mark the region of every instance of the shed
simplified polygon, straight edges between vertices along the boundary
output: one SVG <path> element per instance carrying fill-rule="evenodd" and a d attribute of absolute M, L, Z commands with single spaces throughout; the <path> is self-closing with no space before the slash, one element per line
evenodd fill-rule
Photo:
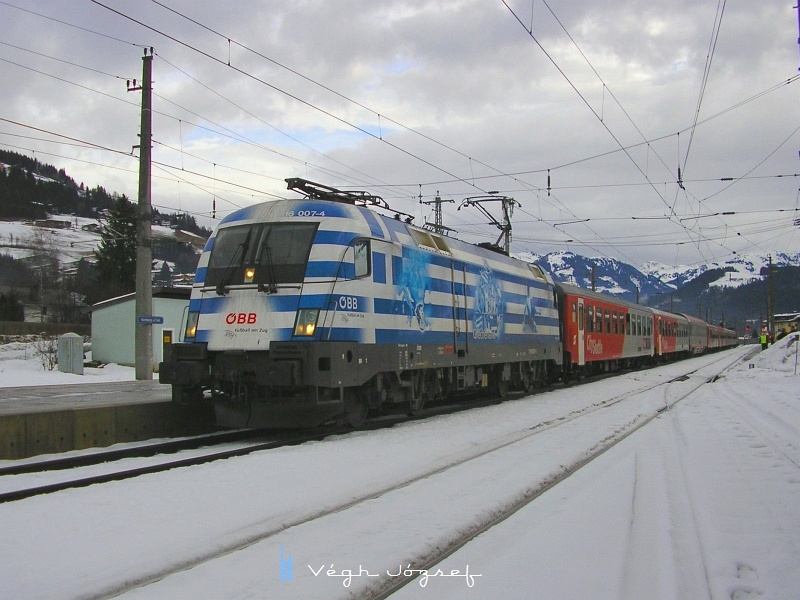
<path fill-rule="evenodd" d="M 131 366 L 135 365 L 135 327 L 140 326 L 152 326 L 152 334 L 154 369 L 163 359 L 162 332 L 166 329 L 173 329 L 175 340 L 182 338 L 182 329 L 189 302 L 191 287 L 164 287 L 153 289 L 153 316 L 163 317 L 163 323 L 150 325 L 137 325 L 135 301 L 135 292 L 98 303 L 90 307 L 91 317 L 92 359 L 104 363 L 114 363 Z"/>
<path fill-rule="evenodd" d="M 800 327 L 800 312 L 791 312 L 793 313 L 774 314 L 774 321 L 776 332 L 782 332 L 787 333 Z"/>

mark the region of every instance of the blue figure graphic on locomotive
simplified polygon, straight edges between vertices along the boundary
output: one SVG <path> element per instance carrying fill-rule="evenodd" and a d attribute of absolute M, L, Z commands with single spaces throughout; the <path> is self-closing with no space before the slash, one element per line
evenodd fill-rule
<path fill-rule="evenodd" d="M 173 345 L 170 359 L 160 365 L 160 382 L 172 385 L 174 401 L 186 404 L 212 397 L 218 423 L 232 427 L 317 425 L 334 419 L 359 425 L 369 412 L 418 411 L 427 403 L 457 394 L 489 388 L 504 396 L 511 388 L 529 390 L 557 379 L 562 355 L 553 280 L 540 268 L 499 253 L 435 233 L 370 209 L 361 198 L 280 200 L 242 209 L 223 219 L 201 255 L 189 305 L 184 342 Z M 286 180 L 297 185 L 311 184 L 302 180 Z"/>
<path fill-rule="evenodd" d="M 173 401 L 185 405 L 212 400 L 218 424 L 231 427 L 286 427 L 313 426 L 332 421 L 360 425 L 369 413 L 417 412 L 430 402 L 487 388 L 503 398 L 510 390 L 529 390 L 577 374 L 627 365 L 632 361 L 683 350 L 702 351 L 701 345 L 723 347 L 735 342 L 735 332 L 705 325 L 702 321 L 681 315 L 655 317 L 651 309 L 555 282 L 537 265 L 514 259 L 503 253 L 450 238 L 407 222 L 372 210 L 371 205 L 387 208 L 380 198 L 357 192 L 344 192 L 303 180 L 289 179 L 289 188 L 305 192 L 306 199 L 273 201 L 245 208 L 225 217 L 207 243 L 199 263 L 187 313 L 184 341 L 172 346 L 168 359 L 160 365 L 159 381 L 172 386 Z M 659 338 L 652 325 L 660 323 L 665 336 Z M 678 344 L 669 334 L 684 336 Z"/>

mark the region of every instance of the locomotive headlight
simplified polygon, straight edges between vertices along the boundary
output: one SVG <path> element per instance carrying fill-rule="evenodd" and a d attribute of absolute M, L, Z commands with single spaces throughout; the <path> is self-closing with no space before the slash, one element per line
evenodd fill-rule
<path fill-rule="evenodd" d="M 199 312 L 189 312 L 188 314 L 186 327 L 185 332 L 185 339 L 195 338 L 196 334 L 198 325 L 199 317 Z"/>
<path fill-rule="evenodd" d="M 296 324 L 294 332 L 296 336 L 311 336 L 314 334 L 319 313 L 319 309 L 302 309 L 298 311 Z"/>
<path fill-rule="evenodd" d="M 250 268 L 246 268 L 244 272 L 244 282 L 247 283 L 252 283 L 255 275 L 255 269 L 251 267 Z"/>

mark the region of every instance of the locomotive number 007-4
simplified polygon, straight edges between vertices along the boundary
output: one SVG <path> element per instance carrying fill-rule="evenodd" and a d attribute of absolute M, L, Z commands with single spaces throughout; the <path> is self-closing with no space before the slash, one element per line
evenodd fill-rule
<path fill-rule="evenodd" d="M 285 217 L 325 217 L 325 211 L 303 210 L 299 210 L 297 211 L 289 211 L 285 213 Z"/>

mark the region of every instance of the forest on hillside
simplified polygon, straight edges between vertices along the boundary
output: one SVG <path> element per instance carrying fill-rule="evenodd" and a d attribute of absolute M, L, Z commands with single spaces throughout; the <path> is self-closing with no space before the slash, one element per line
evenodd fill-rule
<path fill-rule="evenodd" d="M 108 192 L 102 187 L 88 188 L 83 183 L 78 184 L 64 171 L 17 153 L 0 150 L 0 163 L 7 166 L 0 168 L 0 220 L 35 221 L 63 215 L 98 219 L 101 241 L 93 260 L 82 259 L 75 264 L 63 265 L 52 238 L 37 228 L 30 228 L 32 233 L 13 237 L 8 244 L 26 248 L 27 258 L 17 259 L 0 251 L 0 320 L 24 321 L 26 312 L 36 320 L 66 323 L 89 322 L 86 307 L 101 301 L 135 291 L 135 236 L 136 206 L 126 196 Z M 199 256 L 198 251 L 186 242 L 160 239 L 153 246 L 153 259 L 164 261 L 154 277 L 154 284 L 171 285 L 173 274 L 194 274 Z M 193 216 L 184 213 L 165 214 L 153 209 L 153 222 L 207 238 L 212 230 L 198 226 Z"/>

